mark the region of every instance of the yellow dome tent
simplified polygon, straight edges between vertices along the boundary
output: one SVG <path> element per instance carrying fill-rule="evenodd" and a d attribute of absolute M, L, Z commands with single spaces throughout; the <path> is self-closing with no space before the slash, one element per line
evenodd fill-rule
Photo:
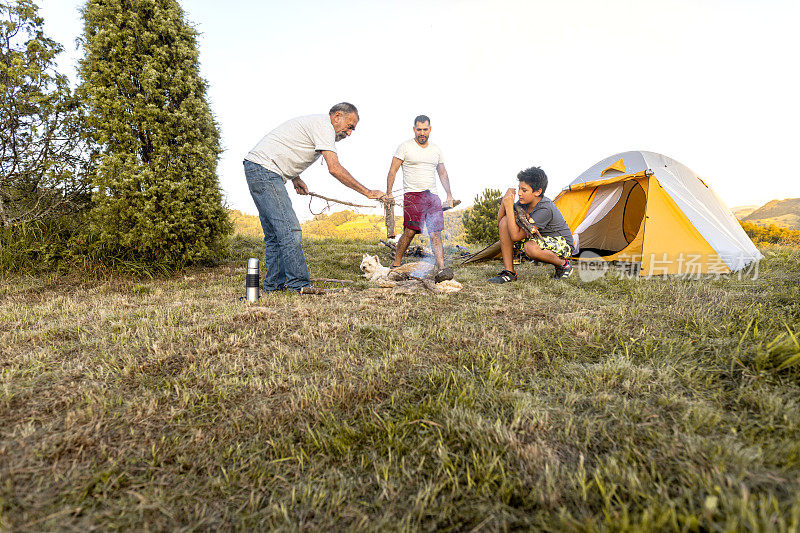
<path fill-rule="evenodd" d="M 590 167 L 564 189 L 554 200 L 573 233 L 579 256 L 600 260 L 622 262 L 633 266 L 641 276 L 672 274 L 722 274 L 740 270 L 763 257 L 743 230 L 735 217 L 708 185 L 687 167 L 661 154 L 643 151 L 631 151 L 611 156 Z"/>

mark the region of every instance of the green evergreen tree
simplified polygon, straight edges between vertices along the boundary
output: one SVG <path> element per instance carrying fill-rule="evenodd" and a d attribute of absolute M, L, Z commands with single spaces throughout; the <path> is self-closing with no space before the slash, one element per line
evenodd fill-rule
<path fill-rule="evenodd" d="M 43 33 L 43 19 L 39 16 L 37 5 L 31 0 L 0 0 L 0 227 L 13 228 L 23 224 L 54 218 L 79 210 L 88 204 L 89 184 L 81 157 L 78 103 L 71 93 L 67 78 L 55 70 L 55 58 L 63 48 Z"/>
<path fill-rule="evenodd" d="M 94 154 L 92 232 L 104 248 L 120 249 L 125 257 L 142 261 L 180 266 L 212 259 L 222 253 L 224 237 L 232 229 L 222 202 L 216 168 L 221 149 L 219 132 L 206 99 L 206 83 L 200 76 L 195 30 L 186 23 L 184 13 L 176 0 L 88 0 L 83 9 L 84 29 L 82 40 L 85 54 L 79 65 L 81 84 L 78 91 L 87 105 L 87 133 L 96 150 Z"/>
<path fill-rule="evenodd" d="M 499 233 L 497 219 L 501 198 L 501 191 L 494 189 L 487 189 L 475 197 L 474 205 L 465 211 L 462 219 L 465 235 L 465 240 L 470 243 L 489 244 L 496 242 L 499 238 Z"/>

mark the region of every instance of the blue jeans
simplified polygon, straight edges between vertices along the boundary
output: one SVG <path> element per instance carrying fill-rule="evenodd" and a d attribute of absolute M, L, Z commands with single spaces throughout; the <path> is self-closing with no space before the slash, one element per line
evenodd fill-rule
<path fill-rule="evenodd" d="M 244 169 L 249 190 L 257 208 L 264 235 L 265 251 L 265 275 L 262 286 L 266 292 L 284 289 L 299 291 L 301 287 L 311 286 L 310 276 L 301 243 L 301 228 L 287 192 L 286 186 L 280 176 L 258 164 L 245 160 Z"/>

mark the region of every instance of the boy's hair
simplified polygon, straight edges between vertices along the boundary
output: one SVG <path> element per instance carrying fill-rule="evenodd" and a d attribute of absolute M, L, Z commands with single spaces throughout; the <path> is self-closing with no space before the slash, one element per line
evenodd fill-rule
<path fill-rule="evenodd" d="M 541 188 L 542 192 L 540 196 L 543 196 L 548 184 L 548 179 L 544 171 L 539 167 L 530 167 L 530 168 L 520 171 L 517 176 L 518 181 L 528 184 L 534 192 Z"/>

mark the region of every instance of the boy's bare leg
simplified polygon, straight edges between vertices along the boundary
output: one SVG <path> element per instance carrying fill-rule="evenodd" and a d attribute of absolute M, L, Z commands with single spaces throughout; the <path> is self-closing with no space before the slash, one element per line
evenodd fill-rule
<path fill-rule="evenodd" d="M 396 251 L 394 260 L 391 266 L 393 267 L 397 267 L 401 265 L 402 258 L 411 242 L 413 238 L 418 232 L 409 228 L 404 228 L 403 234 L 401 236 L 396 246 Z"/>
<path fill-rule="evenodd" d="M 503 218 L 498 225 L 499 229 L 500 242 L 503 261 L 505 270 L 512 272 L 515 272 L 513 264 L 513 260 L 514 254 L 513 250 L 514 242 L 510 235 L 507 222 L 507 218 Z"/>
<path fill-rule="evenodd" d="M 542 250 L 534 241 L 529 241 L 525 243 L 524 249 L 526 254 L 529 258 L 555 265 L 555 266 L 560 267 L 565 266 L 566 260 L 560 257 L 550 250 Z"/>
<path fill-rule="evenodd" d="M 437 267 L 440 270 L 444 268 L 443 249 L 443 245 L 441 237 L 441 232 L 434 232 L 430 234 L 432 251 L 434 255 Z"/>

